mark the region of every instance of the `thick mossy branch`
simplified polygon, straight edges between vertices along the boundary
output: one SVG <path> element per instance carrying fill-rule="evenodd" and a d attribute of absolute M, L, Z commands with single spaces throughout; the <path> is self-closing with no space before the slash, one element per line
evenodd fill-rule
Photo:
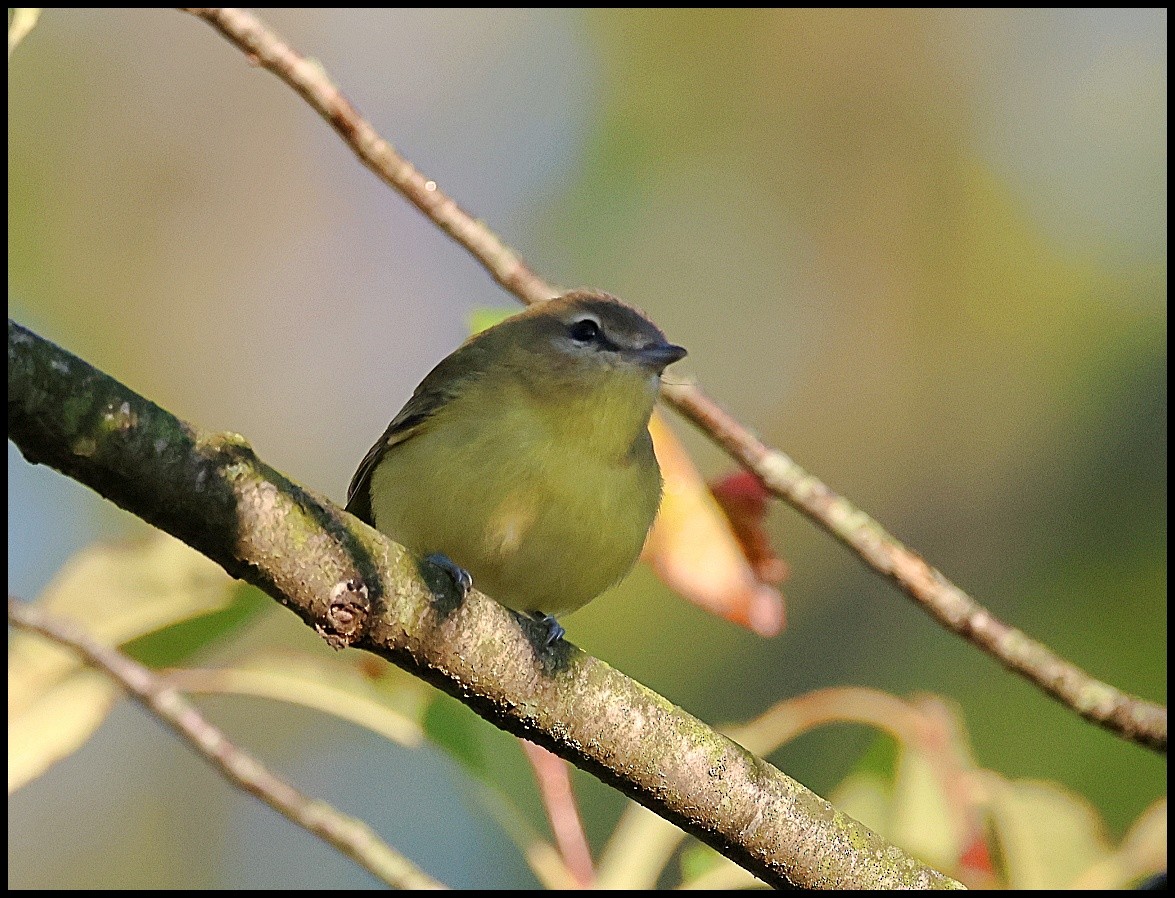
<path fill-rule="evenodd" d="M 96 369 L 9 320 L 9 436 L 29 460 L 50 465 L 194 547 L 292 609 L 336 647 L 352 646 L 376 653 L 454 695 L 497 726 L 545 746 L 686 829 L 767 882 L 777 886 L 844 888 L 959 887 L 955 882 L 904 854 L 773 767 L 649 690 L 565 642 L 544 651 L 539 629 L 476 592 L 458 602 L 444 577 L 417 563 L 405 550 L 324 499 L 296 485 L 258 459 L 240 436 L 203 434 Z"/>

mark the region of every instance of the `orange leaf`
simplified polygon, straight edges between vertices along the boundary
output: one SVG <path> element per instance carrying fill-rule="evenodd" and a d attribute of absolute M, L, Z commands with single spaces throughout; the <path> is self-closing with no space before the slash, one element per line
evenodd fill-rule
<path fill-rule="evenodd" d="M 764 636 L 778 635 L 785 623 L 783 598 L 779 591 L 757 575 L 730 520 L 699 474 L 685 450 L 659 413 L 655 413 L 649 425 L 665 483 L 661 510 L 641 556 L 649 563 L 662 581 L 696 605 Z M 779 580 L 780 569 L 764 565 L 760 554 L 758 564 Z M 779 566 L 783 562 L 771 555 Z"/>

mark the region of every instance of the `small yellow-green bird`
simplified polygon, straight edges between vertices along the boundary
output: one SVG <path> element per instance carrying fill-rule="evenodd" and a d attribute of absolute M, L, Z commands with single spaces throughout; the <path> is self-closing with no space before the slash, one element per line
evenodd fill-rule
<path fill-rule="evenodd" d="M 554 615 L 575 611 L 624 577 L 635 563 L 660 504 L 662 480 L 648 427 L 664 368 L 687 355 L 685 348 L 669 343 L 660 329 L 640 312 L 605 293 L 580 290 L 531 307 L 468 339 L 429 373 L 360 464 L 349 487 L 347 510 L 448 572 L 463 594 L 473 583 L 501 603 L 546 623 L 548 646 L 564 635 Z"/>

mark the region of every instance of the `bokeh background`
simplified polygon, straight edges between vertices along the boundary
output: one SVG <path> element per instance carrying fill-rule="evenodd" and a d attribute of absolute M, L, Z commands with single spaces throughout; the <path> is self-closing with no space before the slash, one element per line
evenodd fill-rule
<path fill-rule="evenodd" d="M 643 307 L 691 354 L 684 367 L 741 420 L 871 513 L 994 611 L 1112 684 L 1166 702 L 1166 10 L 909 11 L 667 10 L 266 10 L 264 20 L 324 67 L 395 147 L 557 284 L 605 288 Z M 267 462 L 340 501 L 356 463 L 428 368 L 465 338 L 471 311 L 513 303 L 466 254 L 366 171 L 301 100 L 199 21 L 173 11 L 49 10 L 9 64 L 9 313 L 189 421 L 245 434 Z M 565 622 L 571 639 L 713 724 L 749 718 L 785 696 L 841 683 L 939 693 L 960 705 L 980 763 L 1010 776 L 1056 780 L 1088 798 L 1115 836 L 1166 788 L 1166 761 L 1087 725 L 943 630 L 798 514 L 778 506 L 768 524 L 791 569 L 788 630 L 765 641 L 678 600 L 645 571 Z M 122 705 L 87 747 L 9 799 L 9 886 L 342 887 L 371 885 L 366 874 L 221 781 L 142 712 Z M 534 880 L 445 754 L 397 748 L 349 725 L 272 703 L 202 700 L 209 716 L 304 789 L 362 817 L 431 873 L 454 886 L 516 887 Z M 32 597 L 77 548 L 145 526 L 53 471 L 29 466 L 9 445 L 9 591 Z M 847 725 L 807 736 L 771 757 L 787 773 L 826 795 L 856 763 L 874 736 Z M 614 791 L 576 773 L 591 838 L 600 845 L 624 803 Z M 256 639 L 306 647 L 317 637 L 276 606 L 255 628 Z M 678 420 L 676 426 L 707 476 L 723 475 L 732 464 Z"/>

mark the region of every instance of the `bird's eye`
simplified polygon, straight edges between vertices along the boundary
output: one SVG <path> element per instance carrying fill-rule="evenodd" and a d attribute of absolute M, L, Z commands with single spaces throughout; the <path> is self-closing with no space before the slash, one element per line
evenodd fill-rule
<path fill-rule="evenodd" d="M 568 329 L 569 334 L 572 340 L 578 343 L 585 344 L 595 341 L 601 335 L 601 329 L 599 323 L 595 320 L 591 318 L 584 318 L 571 323 Z"/>

